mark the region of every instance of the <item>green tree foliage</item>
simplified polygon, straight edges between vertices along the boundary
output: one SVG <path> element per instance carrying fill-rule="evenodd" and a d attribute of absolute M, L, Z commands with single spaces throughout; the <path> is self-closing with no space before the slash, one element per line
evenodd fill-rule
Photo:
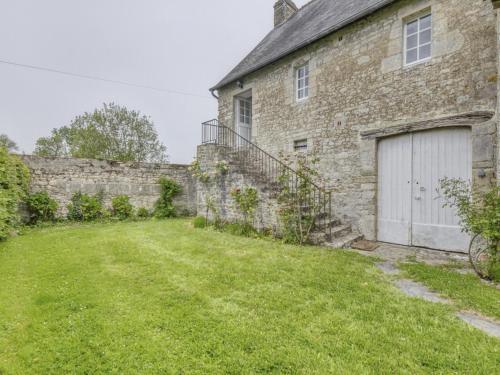
<path fill-rule="evenodd" d="M 30 175 L 28 169 L 20 159 L 15 156 L 11 155 L 5 147 L 0 147 L 0 239 L 4 239 L 16 228 L 19 223 L 18 206 L 21 201 L 27 196 L 29 187 Z"/>
<path fill-rule="evenodd" d="M 160 197 L 157 201 L 155 205 L 155 217 L 160 218 L 167 218 L 174 217 L 177 215 L 175 207 L 173 203 L 173 198 L 181 192 L 181 188 L 179 184 L 174 180 L 162 177 L 159 181 L 160 187 Z"/>
<path fill-rule="evenodd" d="M 72 156 L 69 151 L 68 143 L 69 135 L 69 127 L 65 127 L 58 129 L 53 129 L 50 137 L 44 137 L 40 138 L 36 141 L 36 145 L 34 153 L 35 155 L 45 157 L 61 157 Z"/>
<path fill-rule="evenodd" d="M 18 147 L 16 143 L 10 139 L 7 135 L 3 134 L 0 134 L 0 148 L 2 148 L 2 147 L 6 149 L 10 152 L 17 151 L 18 149 Z"/>
<path fill-rule="evenodd" d="M 134 210 L 133 206 L 130 202 L 129 196 L 125 195 L 120 195 L 113 198 L 112 201 L 112 211 L 113 215 L 121 220 L 125 220 L 130 218 L 133 216 Z"/>
<path fill-rule="evenodd" d="M 139 112 L 111 103 L 103 105 L 102 109 L 97 109 L 92 113 L 86 113 L 75 118 L 70 125 L 58 129 L 54 129 L 50 137 L 38 139 L 36 143 L 35 154 L 39 156 L 69 156 L 79 158 L 106 159 L 110 160 L 144 162 L 163 162 L 167 161 L 166 147 L 160 142 L 153 123 L 149 117 L 143 115 Z"/>
<path fill-rule="evenodd" d="M 26 204 L 29 214 L 29 220 L 30 224 L 36 224 L 39 222 L 55 221 L 58 206 L 57 202 L 49 196 L 47 192 L 43 191 L 31 194 L 30 194 L 26 200 Z"/>
<path fill-rule="evenodd" d="M 68 212 L 67 216 L 68 220 L 77 221 L 82 221 L 86 222 L 96 220 L 101 218 L 104 216 L 105 212 L 102 201 L 102 197 L 98 195 L 92 196 L 78 192 L 73 195 L 71 201 L 68 205 Z"/>

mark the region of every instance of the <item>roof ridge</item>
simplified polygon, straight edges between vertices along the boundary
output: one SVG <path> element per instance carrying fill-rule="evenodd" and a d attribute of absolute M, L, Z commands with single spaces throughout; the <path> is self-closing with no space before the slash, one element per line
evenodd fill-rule
<path fill-rule="evenodd" d="M 216 85 L 209 90 L 214 91 L 285 57 L 298 50 L 302 49 L 318 40 L 359 20 L 399 0 L 311 0 L 291 16 L 287 21 L 271 30 L 243 60 L 238 64 Z M 312 4 L 317 6 L 310 10 Z"/>

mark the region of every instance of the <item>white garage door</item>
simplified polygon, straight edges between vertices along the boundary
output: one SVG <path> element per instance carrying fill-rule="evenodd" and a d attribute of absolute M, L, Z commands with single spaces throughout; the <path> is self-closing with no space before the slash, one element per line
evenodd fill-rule
<path fill-rule="evenodd" d="M 458 218 L 454 209 L 443 207 L 444 201 L 440 193 L 440 180 L 445 177 L 452 178 L 459 178 L 470 181 L 472 169 L 471 133 L 467 128 L 435 130 L 403 135 L 385 139 L 379 142 L 378 157 L 379 176 L 378 181 L 378 241 L 456 251 L 467 251 L 469 237 L 461 231 Z"/>

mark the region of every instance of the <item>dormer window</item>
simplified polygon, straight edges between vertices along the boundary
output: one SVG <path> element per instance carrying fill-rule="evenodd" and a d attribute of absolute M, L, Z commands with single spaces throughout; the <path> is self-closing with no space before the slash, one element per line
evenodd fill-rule
<path fill-rule="evenodd" d="M 405 65 L 411 65 L 427 61 L 431 58 L 432 49 L 432 16 L 429 12 L 424 15 L 412 19 L 405 24 Z"/>
<path fill-rule="evenodd" d="M 296 69 L 296 101 L 303 101 L 309 97 L 309 64 L 306 64 Z"/>

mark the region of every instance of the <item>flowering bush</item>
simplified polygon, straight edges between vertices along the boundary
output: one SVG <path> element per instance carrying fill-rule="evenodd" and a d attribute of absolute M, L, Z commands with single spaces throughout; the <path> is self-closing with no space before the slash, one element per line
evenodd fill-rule
<path fill-rule="evenodd" d="M 208 183 L 210 181 L 210 177 L 208 173 L 209 172 L 206 172 L 202 171 L 201 166 L 198 160 L 196 158 L 191 164 L 189 168 L 188 169 L 191 173 L 193 177 L 197 178 L 200 182 L 204 183 Z"/>
<path fill-rule="evenodd" d="M 216 165 L 217 170 L 222 174 L 227 174 L 229 170 L 229 164 L 227 161 L 223 160 L 221 161 L 219 161 Z"/>

